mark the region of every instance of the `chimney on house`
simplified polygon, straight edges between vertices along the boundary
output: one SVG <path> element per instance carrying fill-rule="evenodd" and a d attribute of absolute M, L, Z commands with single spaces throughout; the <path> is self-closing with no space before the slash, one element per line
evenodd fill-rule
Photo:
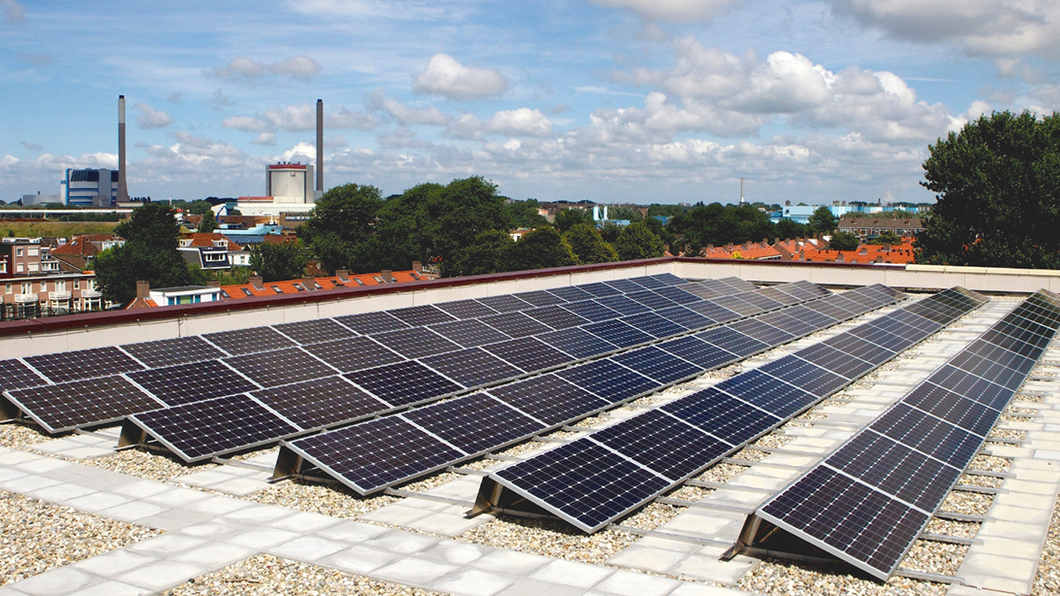
<path fill-rule="evenodd" d="M 336 276 L 342 284 L 348 283 L 349 279 L 349 275 L 348 270 L 340 269 L 335 272 Z"/>
<path fill-rule="evenodd" d="M 263 277 L 258 275 L 254 275 L 249 278 L 249 282 L 255 289 L 260 290 L 264 290 Z"/>
<path fill-rule="evenodd" d="M 422 274 L 423 271 L 422 266 L 422 262 L 420 261 L 413 261 L 412 264 L 412 270 L 418 274 Z"/>
<path fill-rule="evenodd" d="M 149 281 L 141 280 L 136 281 L 136 300 L 143 300 L 149 298 L 150 292 L 150 285 Z"/>
<path fill-rule="evenodd" d="M 383 270 L 380 272 L 380 276 L 384 283 L 392 283 L 395 281 L 391 270 Z"/>
<path fill-rule="evenodd" d="M 311 276 L 304 276 L 302 279 L 302 283 L 307 291 L 312 291 L 316 290 L 316 282 L 315 277 Z"/>

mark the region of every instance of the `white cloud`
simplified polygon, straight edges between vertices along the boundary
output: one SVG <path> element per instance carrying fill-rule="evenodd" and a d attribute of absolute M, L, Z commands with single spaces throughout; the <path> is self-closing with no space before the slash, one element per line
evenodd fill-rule
<path fill-rule="evenodd" d="M 864 26 L 879 29 L 896 38 L 920 42 L 953 41 L 969 54 L 994 57 L 1009 57 L 1035 54 L 1054 60 L 1060 55 L 1060 3 L 1052 0 L 932 0 L 831 0 L 837 13 L 849 15 Z"/>
<path fill-rule="evenodd" d="M 6 22 L 14 24 L 23 22 L 25 19 L 25 7 L 15 0 L 3 0 L 2 3 L 4 11 L 4 17 Z"/>
<path fill-rule="evenodd" d="M 449 118 L 434 107 L 424 108 L 411 108 L 388 96 L 381 89 L 377 89 L 366 96 L 366 106 L 369 111 L 384 112 L 403 125 L 410 124 L 436 125 L 441 126 L 449 123 Z"/>
<path fill-rule="evenodd" d="M 140 103 L 134 107 L 141 113 L 136 117 L 136 122 L 139 127 L 143 129 L 154 129 L 163 128 L 172 124 L 173 119 L 166 111 L 155 110 L 146 104 Z"/>
<path fill-rule="evenodd" d="M 311 57 L 302 55 L 293 57 L 274 63 L 258 62 L 245 57 L 235 57 L 222 67 L 214 67 L 203 71 L 209 75 L 227 81 L 255 85 L 269 74 L 305 81 L 309 81 L 322 70 L 321 65 Z"/>
<path fill-rule="evenodd" d="M 224 119 L 221 125 L 226 128 L 255 133 L 274 133 L 279 130 L 290 132 L 304 132 L 316 129 L 316 105 L 307 103 L 299 106 L 288 106 L 280 108 L 273 108 L 257 116 L 235 116 Z M 370 130 L 375 124 L 371 116 L 362 112 L 354 112 L 340 106 L 337 112 L 324 115 L 325 130 L 351 129 Z M 274 140 L 274 137 L 259 136 L 258 140 L 259 144 L 272 144 L 264 141 Z"/>
<path fill-rule="evenodd" d="M 425 69 L 416 76 L 413 88 L 414 92 L 438 95 L 456 100 L 470 100 L 501 95 L 507 89 L 507 81 L 501 72 L 494 70 L 464 66 L 452 57 L 446 54 L 439 53 L 434 55 L 429 61 Z"/>
<path fill-rule="evenodd" d="M 696 21 L 709 21 L 731 5 L 742 3 L 742 0 L 591 0 L 596 4 L 607 7 L 630 9 L 636 12 L 644 19 L 654 21 L 658 20 L 679 22 Z"/>
<path fill-rule="evenodd" d="M 526 108 L 521 108 L 497 112 L 487 123 L 487 128 L 492 132 L 512 136 L 537 136 L 541 137 L 550 136 L 553 130 L 552 122 L 539 110 Z"/>

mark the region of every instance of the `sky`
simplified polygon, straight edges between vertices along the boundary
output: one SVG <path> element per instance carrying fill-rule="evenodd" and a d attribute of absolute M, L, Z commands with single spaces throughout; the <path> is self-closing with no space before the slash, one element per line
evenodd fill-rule
<path fill-rule="evenodd" d="M 422 183 L 482 175 L 512 199 L 653 203 L 738 202 L 742 177 L 748 202 L 825 204 L 835 201 L 934 201 L 919 184 L 929 145 L 982 115 L 1003 109 L 1048 114 L 1060 109 L 1060 4 L 1054 0 L 608 0 L 248 0 L 160 2 L 153 0 L 0 0 L 0 199 L 9 202 L 29 193 L 58 194 L 65 168 L 117 168 L 117 95 L 127 96 L 129 192 L 135 196 L 184 199 L 265 194 L 265 165 L 285 161 L 313 164 L 315 158 L 315 101 L 325 100 L 325 187 L 349 183 L 375 185 L 385 197 Z"/>

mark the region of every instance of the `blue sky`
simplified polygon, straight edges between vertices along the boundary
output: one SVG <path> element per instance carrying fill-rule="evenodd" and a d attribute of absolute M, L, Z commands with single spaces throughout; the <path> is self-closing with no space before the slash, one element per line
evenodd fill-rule
<path fill-rule="evenodd" d="M 329 0 L 204 2 L 0 0 L 0 200 L 11 201 L 26 193 L 56 194 L 66 167 L 116 167 L 117 95 L 128 98 L 129 193 L 163 199 L 263 194 L 265 165 L 281 160 L 314 162 L 314 101 L 326 102 L 325 179 L 327 187 L 348 182 L 378 186 L 385 196 L 424 182 L 480 175 L 498 184 L 501 193 L 517 199 L 655 202 L 737 201 L 742 176 L 748 201 L 821 203 L 837 200 L 933 200 L 919 185 L 928 144 L 990 110 L 1060 111 L 1060 3 L 1048 0 L 542 0 L 527 4 L 497 0 Z"/>

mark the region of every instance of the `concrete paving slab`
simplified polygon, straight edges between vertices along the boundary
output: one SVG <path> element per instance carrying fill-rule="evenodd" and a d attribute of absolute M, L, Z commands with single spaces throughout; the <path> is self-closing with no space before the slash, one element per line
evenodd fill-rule
<path fill-rule="evenodd" d="M 290 510 L 280 507 L 265 505 L 252 504 L 252 505 L 222 515 L 227 519 L 245 522 L 264 524 L 282 517 L 286 517 L 290 515 Z"/>
<path fill-rule="evenodd" d="M 135 499 L 141 499 L 167 491 L 169 487 L 163 483 L 125 477 L 126 481 L 116 483 L 110 490 L 115 493 L 120 494 Z"/>
<path fill-rule="evenodd" d="M 195 548 L 204 546 L 207 542 L 203 539 L 172 533 L 168 533 L 131 544 L 125 548 L 133 552 L 155 557 L 161 559 Z"/>
<path fill-rule="evenodd" d="M 201 566 L 185 564 L 166 560 L 162 560 L 136 569 L 115 578 L 119 581 L 156 591 L 160 591 L 206 573 L 208 569 Z"/>
<path fill-rule="evenodd" d="M 518 581 L 508 588 L 498 593 L 498 596 L 580 596 L 587 594 L 584 589 L 571 586 L 558 586 L 549 582 L 540 581 L 530 578 L 525 578 Z"/>
<path fill-rule="evenodd" d="M 268 488 L 269 484 L 266 479 L 250 478 L 242 478 L 236 477 L 209 487 L 213 490 L 236 496 L 246 496 Z"/>
<path fill-rule="evenodd" d="M 464 517 L 465 508 L 455 507 L 456 511 L 442 512 L 436 512 L 429 516 L 417 519 L 406 526 L 408 528 L 445 536 L 454 537 L 483 524 L 488 523 L 494 517 L 485 515 L 481 515 L 471 518 Z"/>
<path fill-rule="evenodd" d="M 587 564 L 561 560 L 556 560 L 535 572 L 530 577 L 544 581 L 586 589 L 591 588 L 613 574 L 614 570 Z"/>
<path fill-rule="evenodd" d="M 351 543 L 359 543 L 387 532 L 389 530 L 383 527 L 354 521 L 340 521 L 339 523 L 319 530 L 313 533 L 316 535 L 327 539 Z"/>
<path fill-rule="evenodd" d="M 345 548 L 346 544 L 317 537 L 308 536 L 299 538 L 273 546 L 268 550 L 272 553 L 280 556 L 314 563 Z"/>
<path fill-rule="evenodd" d="M 262 528 L 246 531 L 227 538 L 225 541 L 231 544 L 252 548 L 268 549 L 276 545 L 294 540 L 300 536 L 298 533 L 282 530 Z"/>
<path fill-rule="evenodd" d="M 379 549 L 369 548 L 360 545 L 356 545 L 339 551 L 331 556 L 321 559 L 318 563 L 356 574 L 365 575 L 373 572 L 377 569 L 387 566 L 403 558 L 404 555 Z"/>
<path fill-rule="evenodd" d="M 432 547 L 440 541 L 438 538 L 396 530 L 391 530 L 385 533 L 365 541 L 361 545 L 370 548 L 375 548 L 405 555 L 409 555 Z"/>
<path fill-rule="evenodd" d="M 64 482 L 28 493 L 27 495 L 36 499 L 51 502 L 60 502 L 84 496 L 95 492 L 94 489 L 82 487 L 78 485 L 70 483 Z"/>
<path fill-rule="evenodd" d="M 135 568 L 157 561 L 157 557 L 134 552 L 126 548 L 122 548 L 73 563 L 71 567 L 106 578 L 111 578 Z"/>
<path fill-rule="evenodd" d="M 635 572 L 619 570 L 609 577 L 593 587 L 593 591 L 622 596 L 665 596 L 678 587 L 682 583 L 672 579 L 657 577 Z"/>
<path fill-rule="evenodd" d="M 129 522 L 139 522 L 143 519 L 159 515 L 168 510 L 159 505 L 137 501 L 125 503 L 113 508 L 101 510 L 99 514 L 109 518 Z"/>
<path fill-rule="evenodd" d="M 214 495 L 196 490 L 184 488 L 170 488 L 170 489 L 144 498 L 145 501 L 172 507 L 186 507 L 198 501 L 205 500 Z"/>
<path fill-rule="evenodd" d="M 476 569 L 462 568 L 439 578 L 430 584 L 432 589 L 460 596 L 493 596 L 513 585 L 520 578 L 513 576 Z"/>
<path fill-rule="evenodd" d="M 143 596 L 145 592 L 143 588 L 122 582 L 107 580 L 84 589 L 69 593 L 68 596 Z"/>
<path fill-rule="evenodd" d="M 706 585 L 686 582 L 681 585 L 670 594 L 670 596 L 747 596 L 747 592 L 724 587 Z"/>
<path fill-rule="evenodd" d="M 9 586 L 30 596 L 41 596 L 62 595 L 100 582 L 99 578 L 81 570 L 68 567 L 61 567 L 14 583 Z"/>
<path fill-rule="evenodd" d="M 709 581 L 731 585 L 735 585 L 743 576 L 755 566 L 757 562 L 742 561 L 738 559 L 726 562 L 720 561 L 716 555 L 705 556 L 701 555 L 691 555 L 672 570 L 675 575 L 700 580 Z"/>
<path fill-rule="evenodd" d="M 122 505 L 129 502 L 128 498 L 111 493 L 101 492 L 93 492 L 88 494 L 83 495 L 62 501 L 62 504 L 79 510 L 94 513 Z"/>
<path fill-rule="evenodd" d="M 688 557 L 690 553 L 680 551 L 646 547 L 635 543 L 608 559 L 606 563 L 616 566 L 643 570 L 663 574 Z"/>
<path fill-rule="evenodd" d="M 465 566 L 489 553 L 491 549 L 487 547 L 466 543 L 451 541 L 442 541 L 419 552 L 417 556 L 453 564 Z"/>
<path fill-rule="evenodd" d="M 189 564 L 212 570 L 219 569 L 255 554 L 258 549 L 241 547 L 228 544 L 218 544 L 214 543 L 191 549 L 171 558 L 176 562 Z"/>
<path fill-rule="evenodd" d="M 222 496 L 212 496 L 206 499 L 198 501 L 190 505 L 188 508 L 194 511 L 206 513 L 216 516 L 224 515 L 253 505 L 249 502 L 244 500 L 230 498 Z"/>
<path fill-rule="evenodd" d="M 469 564 L 470 567 L 495 571 L 501 571 L 507 574 L 522 576 L 529 575 L 553 561 L 553 559 L 538 555 L 500 549 L 491 549 L 485 555 Z"/>
<path fill-rule="evenodd" d="M 0 489 L 23 494 L 56 485 L 62 482 L 58 480 L 30 474 L 32 475 L 24 475 L 6 480 L 0 481 Z"/>
<path fill-rule="evenodd" d="M 301 533 L 311 533 L 329 526 L 334 525 L 340 521 L 339 519 L 314 513 L 306 512 L 299 512 L 278 518 L 266 524 L 270 527 L 285 530 L 295 531 Z"/>
<path fill-rule="evenodd" d="M 421 587 L 430 588 L 434 582 L 443 576 L 458 570 L 458 566 L 425 559 L 413 556 L 404 558 L 374 571 L 372 575 L 388 580 Z"/>
<path fill-rule="evenodd" d="M 425 510 L 414 506 L 404 504 L 402 500 L 359 516 L 360 520 L 372 521 L 384 524 L 408 527 L 416 521 L 427 516 L 432 515 L 432 511 Z"/>

